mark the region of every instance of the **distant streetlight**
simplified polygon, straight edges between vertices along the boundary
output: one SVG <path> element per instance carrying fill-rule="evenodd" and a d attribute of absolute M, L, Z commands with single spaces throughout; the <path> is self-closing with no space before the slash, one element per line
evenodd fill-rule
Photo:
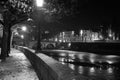
<path fill-rule="evenodd" d="M 12 30 L 11 28 L 12 32 L 17 32 L 18 30 L 19 29 L 23 31 L 26 31 L 27 29 L 28 28 L 24 25 L 20 26 L 18 24 L 14 26 L 13 26 Z"/>
<path fill-rule="evenodd" d="M 18 35 L 18 29 L 22 29 L 20 30 L 25 31 L 27 30 L 27 27 L 25 26 L 20 27 L 17 25 L 14 26 L 16 27 L 12 29 L 11 40 L 10 48 L 11 47 L 12 47 L 13 36 L 14 34 Z M 24 39 L 24 36 L 23 35 L 19 36 L 23 39 Z"/>
<path fill-rule="evenodd" d="M 26 26 L 24 26 L 20 29 L 22 29 L 22 31 L 26 31 L 27 30 Z"/>
<path fill-rule="evenodd" d="M 22 40 L 22 45 L 25 46 L 24 44 L 25 44 L 24 40 L 22 39 L 24 39 L 24 35 L 20 35 L 20 36 Z"/>
<path fill-rule="evenodd" d="M 24 35 L 19 36 L 23 39 L 24 39 Z"/>

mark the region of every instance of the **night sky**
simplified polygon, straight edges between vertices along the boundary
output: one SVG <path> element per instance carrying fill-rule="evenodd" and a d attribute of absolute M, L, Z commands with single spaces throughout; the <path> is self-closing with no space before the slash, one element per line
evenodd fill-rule
<path fill-rule="evenodd" d="M 58 33 L 62 31 L 71 30 L 69 31 L 73 30 L 88 29 L 100 30 L 98 29 L 100 29 L 100 25 L 104 25 L 104 27 L 109 28 L 108 27 L 108 26 L 112 25 L 112 29 L 115 31 L 119 32 L 120 30 L 120 16 L 119 1 L 103 0 L 74 0 L 79 2 L 76 4 L 80 4 L 78 6 L 79 9 L 76 11 L 79 13 L 76 13 L 76 12 L 71 15 L 64 16 L 60 19 L 55 21 L 53 19 L 53 22 L 49 20 L 47 24 L 46 22 L 43 28 L 45 30 L 49 30 L 54 33 Z M 68 1 L 70 0 L 66 0 L 66 1 Z M 64 1 L 65 1 L 65 0 L 61 0 Z M 107 25 L 107 27 L 105 26 Z"/>
<path fill-rule="evenodd" d="M 68 16 L 64 16 L 66 17 L 62 18 L 61 23 L 64 24 L 64 29 L 66 26 L 66 29 L 73 29 L 86 28 L 84 27 L 89 28 L 98 28 L 95 26 L 88 26 L 91 25 L 105 24 L 110 25 L 108 24 L 116 25 L 111 27 L 114 29 L 119 29 L 118 25 L 119 27 L 120 23 L 119 25 L 120 17 L 119 13 L 120 15 L 119 3 L 118 1 L 104 0 L 86 0 L 83 2 L 81 1 L 83 0 L 81 0 L 79 4 L 80 4 L 79 7 L 80 5 L 79 13 L 74 15 Z"/>

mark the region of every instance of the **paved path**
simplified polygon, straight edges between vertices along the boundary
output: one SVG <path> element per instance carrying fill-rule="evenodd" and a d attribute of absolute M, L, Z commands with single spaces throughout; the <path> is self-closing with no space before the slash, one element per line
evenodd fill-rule
<path fill-rule="evenodd" d="M 12 49 L 11 52 L 10 57 L 7 58 L 5 62 L 0 62 L 0 80 L 39 80 L 33 68 L 28 60 L 23 53 L 15 49 Z"/>

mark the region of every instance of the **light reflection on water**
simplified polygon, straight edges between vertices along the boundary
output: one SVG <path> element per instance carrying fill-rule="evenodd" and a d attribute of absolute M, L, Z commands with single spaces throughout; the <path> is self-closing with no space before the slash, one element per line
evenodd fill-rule
<path fill-rule="evenodd" d="M 110 67 L 107 69 L 107 72 L 110 74 L 112 74 L 114 69 Z"/>
<path fill-rule="evenodd" d="M 111 55 L 104 56 L 92 54 L 84 53 L 86 54 L 80 53 L 82 54 L 74 54 L 68 53 L 70 54 L 64 53 L 57 54 L 59 55 L 58 57 L 56 53 L 56 56 L 55 54 L 51 56 L 63 64 L 68 66 L 69 67 L 76 72 L 74 73 L 77 74 L 83 75 L 91 78 L 89 79 L 92 80 L 120 80 L 120 68 L 118 67 L 113 66 L 109 65 L 111 66 L 107 66 L 105 67 L 101 66 L 101 64 L 104 65 L 112 64 L 120 61 L 120 57 L 119 56 Z M 91 66 L 88 64 L 87 66 L 82 63 L 87 63 L 85 62 L 90 63 L 92 63 L 100 65 L 100 67 Z"/>
<path fill-rule="evenodd" d="M 93 80 L 120 80 L 120 76 L 119 78 L 120 74 L 120 70 L 114 67 L 110 66 L 106 68 L 104 68 L 98 67 L 100 68 L 96 67 L 91 67 L 87 66 L 77 65 L 69 63 L 65 63 L 64 61 L 66 60 L 63 58 L 61 58 L 59 59 L 62 64 L 66 65 L 71 68 L 71 69 L 75 71 L 75 74 L 80 74 L 91 78 L 91 79 L 92 80 L 92 78 L 94 78 Z"/>
<path fill-rule="evenodd" d="M 79 66 L 78 69 L 78 73 L 83 74 L 83 70 L 84 72 L 83 67 L 84 66 Z"/>

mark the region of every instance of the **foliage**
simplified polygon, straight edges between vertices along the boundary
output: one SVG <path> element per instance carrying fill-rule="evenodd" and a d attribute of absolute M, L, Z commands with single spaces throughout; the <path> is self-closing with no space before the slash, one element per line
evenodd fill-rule
<path fill-rule="evenodd" d="M 1 0 L 0 3 L 1 6 L 2 4 L 4 11 L 3 9 L 4 13 L 5 14 L 6 14 L 9 19 L 9 23 L 13 23 L 11 24 L 13 25 L 26 19 L 29 17 L 29 14 L 32 10 L 32 6 L 31 8 L 32 4 L 32 0 Z"/>
<path fill-rule="evenodd" d="M 57 16 L 62 17 L 71 15 L 75 15 L 81 12 L 80 11 L 80 10 L 84 3 L 88 2 L 88 0 L 44 0 L 45 2 L 44 7 L 43 11 L 44 9 L 44 12 L 52 16 Z M 11 13 L 20 17 L 23 16 L 29 16 L 31 12 L 35 10 L 35 0 L 2 0 L 0 1 L 4 6 L 5 8 L 9 9 Z"/>
<path fill-rule="evenodd" d="M 17 15 L 22 14 L 28 13 L 32 10 L 31 5 L 32 7 L 32 0 L 2 0 L 4 1 L 0 1 L 1 5 L 3 5 L 4 8 L 7 9 L 12 12 L 12 13 Z"/>
<path fill-rule="evenodd" d="M 47 5 L 46 4 L 46 8 L 52 12 L 55 12 L 56 14 L 65 15 L 73 15 L 79 13 L 80 13 L 80 11 L 82 4 L 87 2 L 89 0 L 45 0 Z"/>

